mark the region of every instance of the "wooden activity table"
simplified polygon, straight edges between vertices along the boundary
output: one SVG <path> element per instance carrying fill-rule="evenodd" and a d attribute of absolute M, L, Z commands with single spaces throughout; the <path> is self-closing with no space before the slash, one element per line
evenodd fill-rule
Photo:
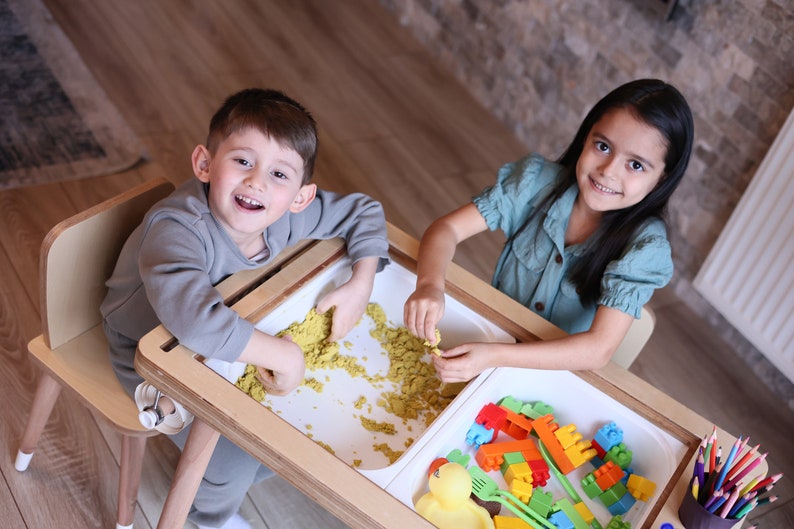
<path fill-rule="evenodd" d="M 372 481 L 207 367 L 195 353 L 180 345 L 164 327 L 160 326 L 141 339 L 135 362 L 136 369 L 147 381 L 180 403 L 195 415 L 188 441 L 183 451 L 157 529 L 182 529 L 194 496 L 220 432 L 351 527 L 365 529 L 433 528 L 431 524 Z M 673 477 L 668 483 L 658 483 L 658 496 L 641 527 L 656 529 L 665 521 L 680 527 L 676 513 L 691 475 L 693 456 L 702 437 L 712 429 L 712 423 L 619 366 L 611 364 L 600 370 L 574 374 L 650 421 L 686 446 L 686 454 L 677 464 Z M 233 275 L 217 287 L 238 314 L 256 323 L 303 285 L 344 254 L 344 243 L 338 240 L 305 243 L 281 254 L 276 261 L 261 269 Z M 447 273 L 447 294 L 483 316 L 519 341 L 543 340 L 563 336 L 564 332 L 453 263 Z M 390 255 L 393 261 L 414 270 L 419 242 L 389 224 Z M 718 429 L 721 445 L 728 446 L 736 437 Z"/>

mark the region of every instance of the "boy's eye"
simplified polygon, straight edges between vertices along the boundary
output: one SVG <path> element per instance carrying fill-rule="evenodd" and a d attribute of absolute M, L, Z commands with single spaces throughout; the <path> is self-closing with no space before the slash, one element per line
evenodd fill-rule
<path fill-rule="evenodd" d="M 246 167 L 251 167 L 252 165 L 248 160 L 240 158 L 235 159 L 235 160 L 237 163 Z"/>
<path fill-rule="evenodd" d="M 279 171 L 274 171 L 272 172 L 273 176 L 274 176 L 279 179 L 286 179 L 288 178 L 286 174 Z"/>

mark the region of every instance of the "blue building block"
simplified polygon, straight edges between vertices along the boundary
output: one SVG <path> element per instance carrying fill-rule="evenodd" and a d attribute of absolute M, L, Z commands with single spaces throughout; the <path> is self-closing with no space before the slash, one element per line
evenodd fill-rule
<path fill-rule="evenodd" d="M 617 426 L 616 422 L 609 422 L 598 430 L 592 439 L 607 452 L 614 446 L 615 446 L 623 441 L 623 430 Z"/>
<path fill-rule="evenodd" d="M 551 514 L 547 519 L 559 529 L 574 529 L 574 524 L 570 519 L 562 510 L 558 510 Z"/>
<path fill-rule="evenodd" d="M 466 444 L 474 446 L 478 448 L 483 444 L 490 443 L 494 437 L 494 433 L 493 429 L 486 428 L 481 424 L 474 422 L 467 432 L 466 437 Z"/>
<path fill-rule="evenodd" d="M 622 515 L 629 511 L 630 508 L 636 503 L 636 499 L 629 493 L 627 492 L 616 502 L 611 505 L 607 506 L 608 511 L 613 515 Z"/>

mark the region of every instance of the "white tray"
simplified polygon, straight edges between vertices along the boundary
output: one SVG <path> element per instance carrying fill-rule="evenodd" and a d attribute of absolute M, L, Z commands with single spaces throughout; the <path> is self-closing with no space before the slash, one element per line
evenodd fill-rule
<path fill-rule="evenodd" d="M 624 432 L 624 445 L 634 453 L 630 469 L 656 483 L 655 495 L 646 502 L 639 501 L 622 517 L 634 527 L 640 527 L 687 451 L 686 445 L 626 406 L 616 401 L 573 373 L 565 371 L 547 371 L 507 368 L 498 368 L 482 375 L 479 384 L 469 386 L 458 396 L 456 410 L 445 411 L 437 420 L 438 430 L 420 447 L 403 455 L 407 459 L 403 469 L 386 487 L 386 491 L 410 507 L 428 490 L 426 472 L 434 458 L 446 456 L 455 447 L 472 456 L 470 464 L 476 464 L 474 457 L 475 449 L 465 443 L 466 433 L 483 405 L 510 396 L 525 402 L 543 401 L 554 409 L 555 422 L 561 427 L 574 424 L 585 440 L 592 439 L 597 430 L 606 423 L 614 421 Z M 597 498 L 592 501 L 583 491 L 579 481 L 594 468 L 589 462 L 566 475 L 583 500 L 604 527 L 612 516 Z M 567 496 L 552 473 L 544 490 L 552 492 L 554 501 Z M 491 471 L 490 475 L 505 489 L 505 483 L 499 471 Z M 511 440 L 503 432 L 496 441 Z M 506 508 L 503 514 L 510 515 Z"/>
<path fill-rule="evenodd" d="M 285 397 L 267 396 L 263 403 L 297 429 L 332 448 L 336 456 L 351 465 L 358 459 L 357 470 L 382 487 L 386 486 L 405 465 L 407 452 L 392 465 L 386 456 L 372 447 L 378 443 L 385 443 L 394 450 L 405 450 L 405 444 L 412 438 L 411 452 L 423 445 L 436 429 L 434 422 L 428 429 L 421 421 L 410 421 L 404 426 L 402 420 L 376 405 L 381 393 L 394 389 L 389 381 L 374 386 L 363 378 L 352 378 L 343 369 L 307 371 L 307 377 L 314 377 L 324 384 L 321 394 L 304 385 Z M 327 268 L 257 323 L 257 328 L 270 334 L 276 334 L 294 322 L 302 320 L 324 295 L 350 277 L 350 260 L 343 257 Z M 488 341 L 515 342 L 511 336 L 453 298 L 447 297 L 444 317 L 439 324 L 443 347 L 447 348 L 470 341 Z M 391 327 L 403 326 L 403 305 L 415 287 L 416 275 L 397 263 L 392 263 L 376 276 L 371 302 L 377 303 L 383 308 Z M 366 316 L 341 342 L 352 342 L 352 347 L 341 346 L 340 354 L 357 356 L 370 375 L 377 373 L 385 375 L 389 368 L 389 359 L 379 343 L 369 335 L 373 320 Z M 207 365 L 233 382 L 242 374 L 245 364 L 207 360 Z M 373 421 L 393 423 L 397 430 L 395 435 L 371 432 L 362 426 L 359 418 L 362 414 Z M 363 395 L 367 402 L 363 409 L 355 409 L 354 404 Z M 447 408 L 447 412 L 456 409 L 460 399 L 455 399 Z"/>

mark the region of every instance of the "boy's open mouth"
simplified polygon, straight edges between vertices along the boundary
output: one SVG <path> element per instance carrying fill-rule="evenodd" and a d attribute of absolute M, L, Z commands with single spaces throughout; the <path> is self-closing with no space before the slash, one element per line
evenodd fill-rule
<path fill-rule="evenodd" d="M 254 210 L 263 209 L 264 206 L 259 202 L 243 195 L 235 195 L 235 199 L 238 205 L 245 209 Z"/>

